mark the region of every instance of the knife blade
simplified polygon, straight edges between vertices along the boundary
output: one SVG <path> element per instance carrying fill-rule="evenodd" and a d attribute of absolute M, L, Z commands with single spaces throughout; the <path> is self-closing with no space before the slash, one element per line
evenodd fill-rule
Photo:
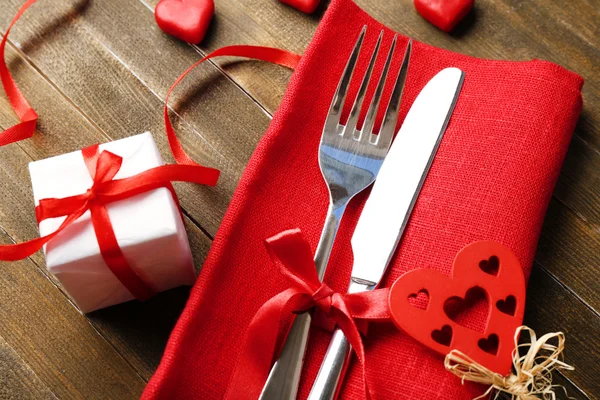
<path fill-rule="evenodd" d="M 382 166 L 377 179 L 362 212 L 351 240 L 354 262 L 351 275 L 351 281 L 348 291 L 353 292 L 372 290 L 379 284 L 402 236 L 451 116 L 463 83 L 464 73 L 456 68 L 446 68 L 434 76 L 421 91 L 411 107 L 400 129 Z M 337 396 L 350 353 L 350 347 L 342 332 L 338 328 L 335 332 L 308 398 L 310 400 L 331 400 Z"/>
<path fill-rule="evenodd" d="M 378 284 L 407 225 L 411 213 L 434 158 L 450 118 L 463 81 L 463 72 L 456 68 L 446 68 L 433 77 L 422 90 L 411 107 L 402 125 L 382 166 L 376 182 L 362 212 L 351 240 L 354 262 L 351 276 L 353 281 L 371 286 Z"/>

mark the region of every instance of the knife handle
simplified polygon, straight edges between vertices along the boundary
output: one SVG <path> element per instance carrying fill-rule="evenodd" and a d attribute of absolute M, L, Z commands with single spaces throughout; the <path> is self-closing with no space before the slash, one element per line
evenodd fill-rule
<path fill-rule="evenodd" d="M 317 376 L 313 384 L 308 400 L 333 400 L 338 396 L 341 383 L 344 379 L 351 353 L 351 347 L 341 329 L 336 329 L 331 340 Z"/>
<path fill-rule="evenodd" d="M 296 316 L 288 334 L 278 359 L 273 366 L 258 400 L 291 400 L 296 399 L 311 321 L 311 314 L 306 313 Z M 322 280 L 331 252 L 336 234 L 347 203 L 332 207 L 330 205 L 315 256 L 316 269 L 320 280 Z"/>

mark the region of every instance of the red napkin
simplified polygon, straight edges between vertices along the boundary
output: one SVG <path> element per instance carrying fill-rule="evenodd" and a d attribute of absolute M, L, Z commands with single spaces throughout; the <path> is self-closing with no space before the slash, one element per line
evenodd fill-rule
<path fill-rule="evenodd" d="M 315 250 L 326 213 L 329 196 L 318 167 L 317 151 L 324 121 L 336 86 L 352 48 L 363 25 L 369 25 L 358 76 L 362 75 L 380 30 L 386 30 L 382 49 L 388 48 L 394 34 L 348 0 L 333 0 L 292 78 L 283 102 L 247 167 L 184 312 L 174 330 L 161 363 L 144 394 L 143 399 L 222 399 L 236 362 L 248 324 L 260 305 L 288 286 L 271 262 L 263 241 L 282 230 L 299 227 Z M 457 54 L 421 43 L 414 43 L 400 119 L 404 118 L 410 105 L 428 80 L 444 67 L 458 67 L 467 74 L 453 115 L 401 243 L 382 285 L 388 287 L 403 273 L 414 268 L 432 268 L 448 274 L 455 254 L 466 245 L 476 240 L 495 240 L 513 249 L 529 276 L 544 215 L 582 105 L 580 92 L 583 82 L 579 76 L 546 61 L 515 62 L 484 60 Z M 469 399 L 483 392 L 479 385 L 462 385 L 458 378 L 444 370 L 443 357 L 423 347 L 389 323 L 372 324 L 365 342 L 369 385 L 376 399 Z M 342 290 L 348 284 L 352 261 L 350 239 L 367 193 L 353 200 L 342 223 L 324 280 L 335 290 Z M 327 346 L 331 333 L 312 327 L 299 398 L 306 398 Z M 354 360 L 345 381 L 341 399 L 362 399 L 364 395 L 359 366 Z M 397 69 L 409 38 L 400 36 L 393 72 Z M 375 74 L 383 68 L 381 59 Z"/>

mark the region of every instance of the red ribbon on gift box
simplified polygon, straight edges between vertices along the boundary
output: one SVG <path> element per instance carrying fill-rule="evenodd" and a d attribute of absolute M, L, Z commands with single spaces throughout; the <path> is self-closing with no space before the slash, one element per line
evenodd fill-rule
<path fill-rule="evenodd" d="M 334 292 L 329 286 L 319 280 L 310 247 L 298 228 L 283 232 L 266 240 L 266 246 L 270 256 L 291 287 L 276 295 L 263 304 L 253 317 L 246 332 L 239 358 L 226 392 L 225 399 L 230 400 L 254 399 L 259 397 L 272 364 L 281 349 L 275 349 L 280 332 L 288 332 L 292 321 L 287 318 L 290 312 L 301 313 L 315 308 L 323 312 L 335 322 L 343 332 L 356 354 L 361 366 L 365 394 L 368 399 L 372 398 L 367 381 L 365 352 L 359 328 L 359 324 L 369 321 L 390 321 L 390 315 L 388 303 L 389 289 L 379 289 L 372 291 L 351 294 Z"/>
<path fill-rule="evenodd" d="M 113 179 L 121 167 L 122 158 L 107 151 L 99 153 L 97 144 L 82 150 L 83 157 L 94 183 L 86 193 L 61 199 L 42 199 L 36 209 L 38 223 L 45 219 L 66 216 L 65 220 L 55 232 L 49 235 L 21 243 L 9 245 L 0 245 L 0 261 L 13 261 L 25 258 L 36 252 L 68 226 L 89 210 L 92 222 L 103 259 L 114 274 L 135 297 L 141 300 L 149 298 L 154 294 L 154 290 L 141 279 L 126 261 L 117 242 L 106 207 L 109 203 L 121 200 L 162 187 L 169 188 L 177 204 L 178 203 L 171 181 L 182 181 L 214 186 L 218 180 L 219 170 L 202 166 L 191 159 L 185 151 L 177 137 L 168 115 L 168 100 L 173 90 L 188 73 L 206 60 L 220 56 L 234 56 L 250 58 L 274 63 L 294 69 L 300 59 L 299 55 L 280 49 L 249 45 L 223 47 L 211 53 L 194 64 L 179 77 L 171 87 L 165 99 L 164 110 L 165 126 L 170 148 L 177 164 L 157 167 L 125 179 Z M 0 78 L 5 91 L 15 112 L 22 122 L 0 133 L 0 146 L 16 142 L 33 136 L 38 118 L 37 114 L 20 91 L 8 69 L 5 59 L 5 51 L 8 35 L 16 22 L 22 15 L 36 0 L 27 0 L 14 17 L 0 42 Z"/>
<path fill-rule="evenodd" d="M 85 193 L 64 198 L 53 198 L 41 199 L 36 209 L 36 215 L 39 222 L 46 219 L 67 216 L 65 220 L 55 232 L 46 236 L 27 242 L 14 245 L 0 246 L 0 259 L 7 260 L 21 259 L 35 252 L 89 210 L 91 214 L 91 219 L 102 256 L 108 267 L 133 296 L 140 300 L 148 299 L 155 294 L 155 290 L 141 279 L 130 266 L 118 245 L 106 206 L 107 204 L 134 196 L 138 194 L 162 187 L 168 188 L 173 195 L 174 200 L 178 203 L 171 181 L 184 181 L 215 186 L 219 174 L 218 170 L 199 166 L 185 165 L 166 165 L 153 168 L 131 177 L 117 180 L 113 179 L 120 169 L 123 158 L 108 151 L 98 152 L 98 144 L 82 150 L 83 156 L 94 183 Z"/>

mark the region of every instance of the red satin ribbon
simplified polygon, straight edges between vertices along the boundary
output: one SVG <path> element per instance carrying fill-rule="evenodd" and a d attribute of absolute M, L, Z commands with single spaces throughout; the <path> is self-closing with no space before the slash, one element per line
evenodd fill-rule
<path fill-rule="evenodd" d="M 118 172 L 122 163 L 122 158 L 108 152 L 100 161 L 99 145 L 95 145 L 81 150 L 85 163 L 94 185 L 86 192 L 88 206 L 91 214 L 91 220 L 102 257 L 109 268 L 117 278 L 136 299 L 143 300 L 149 299 L 157 292 L 152 286 L 141 279 L 127 261 L 118 244 L 106 205 L 95 200 L 102 183 L 111 181 Z M 167 182 L 163 185 L 171 191 L 173 198 L 177 203 L 177 198 L 171 183 Z M 44 217 L 35 209 L 38 217 Z M 42 200 L 44 205 L 48 204 L 48 200 Z"/>
<path fill-rule="evenodd" d="M 255 399 L 259 397 L 277 352 L 276 345 L 279 334 L 289 330 L 289 312 L 300 313 L 317 308 L 333 319 L 343 332 L 356 353 L 362 368 L 363 381 L 365 393 L 368 399 L 372 398 L 367 382 L 365 358 L 365 352 L 361 336 L 355 320 L 366 321 L 388 321 L 390 317 L 387 298 L 389 294 L 389 289 L 378 289 L 374 291 L 350 294 L 341 294 L 335 292 L 325 284 L 319 281 L 310 247 L 298 229 L 283 232 L 265 241 L 269 254 L 291 286 L 287 289 L 268 300 L 254 315 L 246 332 L 239 358 L 225 394 L 225 400 L 240 400 Z"/>
<path fill-rule="evenodd" d="M 203 62 L 211 58 L 221 56 L 237 56 L 257 59 L 282 65 L 294 69 L 301 56 L 283 50 L 256 46 L 229 46 L 217 50 L 200 60 L 183 73 L 170 88 L 164 106 L 165 125 L 170 148 L 177 164 L 158 167 L 129 178 L 117 180 L 113 179 L 121 166 L 122 158 L 106 151 L 99 155 L 97 145 L 82 150 L 83 157 L 94 184 L 85 194 L 59 199 L 42 199 L 36 210 L 38 221 L 63 216 L 67 217 L 58 230 L 49 235 L 26 242 L 10 245 L 0 245 L 0 260 L 11 261 L 22 259 L 31 255 L 89 210 L 91 214 L 91 219 L 103 259 L 114 274 L 135 297 L 142 300 L 152 296 L 155 292 L 150 286 L 144 283 L 127 262 L 117 242 L 107 210 L 105 205 L 160 187 L 166 187 L 171 191 L 177 204 L 177 199 L 171 181 L 183 181 L 215 186 L 220 171 L 199 165 L 188 156 L 178 139 L 169 119 L 167 101 L 173 90 L 188 73 Z M 20 118 L 20 123 L 0 133 L 0 146 L 31 137 L 34 133 L 38 117 L 18 88 L 5 63 L 5 48 L 9 32 L 19 18 L 36 0 L 27 0 L 14 17 L 0 43 L 0 78 L 7 95 L 15 112 Z"/>
<path fill-rule="evenodd" d="M 199 65 L 209 59 L 221 56 L 235 56 L 255 59 L 268 62 L 294 69 L 302 56 L 281 49 L 258 46 L 238 45 L 223 47 L 214 51 L 197 62 L 187 69 L 175 82 L 169 90 L 165 99 L 164 112 L 164 116 L 165 126 L 170 147 L 176 161 L 181 164 L 193 164 L 194 162 L 184 151 L 177 137 L 168 115 L 168 101 L 172 92 L 185 76 Z"/>
<path fill-rule="evenodd" d="M 38 0 L 27 0 L 13 19 L 6 31 L 0 43 L 0 77 L 1 81 L 8 98 L 15 112 L 22 122 L 7 129 L 0 134 L 0 146 L 1 146 L 28 138 L 32 136 L 34 132 L 38 118 L 37 114 L 27 101 L 18 88 L 13 78 L 8 69 L 5 59 L 5 51 L 8 35 L 11 29 L 27 8 Z"/>

